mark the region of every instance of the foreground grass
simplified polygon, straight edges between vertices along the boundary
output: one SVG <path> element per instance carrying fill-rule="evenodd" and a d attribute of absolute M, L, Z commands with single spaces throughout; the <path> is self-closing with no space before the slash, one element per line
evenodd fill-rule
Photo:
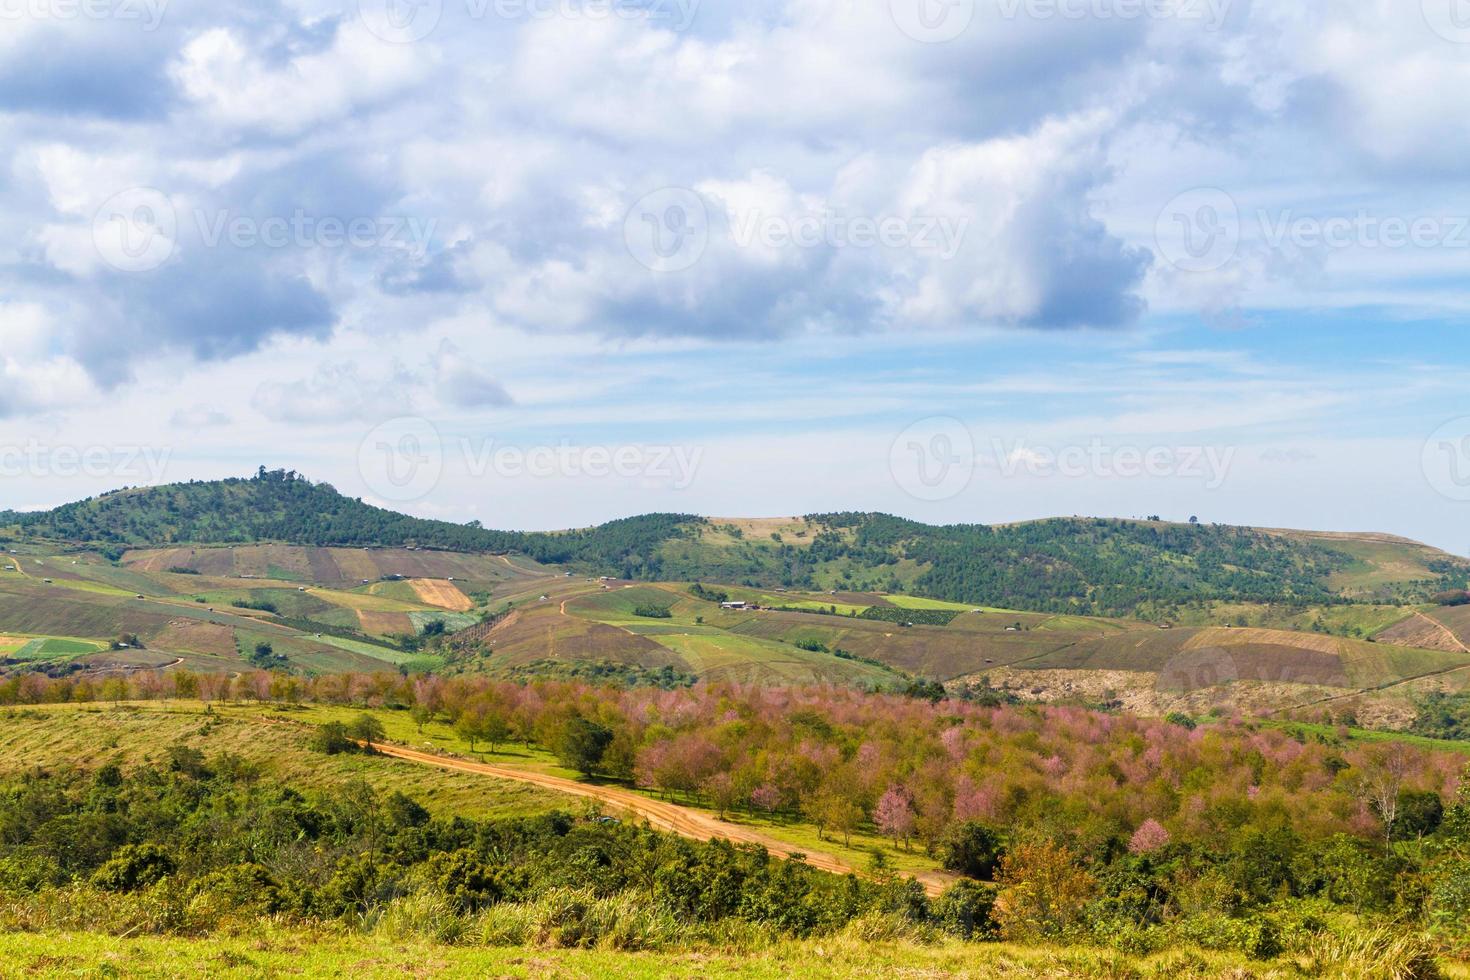
<path fill-rule="evenodd" d="M 608 978 L 612 980 L 651 980 L 668 977 L 734 978 L 847 977 L 1125 978 L 1181 980 L 1215 977 L 1249 980 L 1303 975 L 1289 966 L 1253 964 L 1239 957 L 1186 951 L 1140 959 L 1120 953 L 1084 948 L 1029 948 L 1000 944 L 944 943 L 926 946 L 845 935 L 819 940 L 780 943 L 760 950 L 736 952 L 642 953 L 522 948 L 467 948 L 339 932 L 267 930 L 253 934 L 202 939 L 151 937 L 117 938 L 88 933 L 0 934 L 0 976 L 257 977 L 285 975 L 364 978 L 413 976 L 464 977 Z"/>

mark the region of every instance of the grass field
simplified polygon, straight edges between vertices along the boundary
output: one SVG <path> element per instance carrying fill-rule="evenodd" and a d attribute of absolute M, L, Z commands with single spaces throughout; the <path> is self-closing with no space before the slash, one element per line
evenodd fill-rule
<path fill-rule="evenodd" d="M 301 715 L 254 706 L 222 707 L 210 716 L 197 701 L 115 707 L 98 705 L 58 705 L 0 711 L 0 774 L 13 775 L 38 767 L 60 769 L 97 766 L 115 760 L 126 767 L 164 760 L 169 746 L 183 743 L 211 755 L 228 752 L 250 760 L 279 782 L 307 787 L 366 780 L 383 792 L 403 791 L 438 812 L 484 817 L 538 813 L 561 809 L 581 810 L 576 800 L 522 784 L 410 765 L 383 758 L 358 755 L 326 756 L 309 750 L 310 729 L 289 723 Z M 395 725 L 396 732 L 410 741 L 416 733 Z"/>
<path fill-rule="evenodd" d="M 792 978 L 970 978 L 1086 980 L 1201 980 L 1212 977 L 1253 980 L 1305 975 L 1226 954 L 1186 951 L 1139 957 L 1108 950 L 963 943 L 951 940 L 920 944 L 864 935 L 859 926 L 835 937 L 738 949 L 672 953 L 451 946 L 395 935 L 392 931 L 300 930 L 264 927 L 244 934 L 204 939 L 149 937 L 117 938 L 88 933 L 0 934 L 0 960 L 25 976 L 254 977 L 289 975 L 353 978 L 394 978 L 408 976 L 529 978 L 567 980 L 660 980 L 671 977 L 696 977 L 714 980 L 788 980 Z"/>
<path fill-rule="evenodd" d="M 803 650 L 792 645 L 747 636 L 692 634 L 663 634 L 650 637 L 675 652 L 697 676 L 713 681 L 776 682 L 793 684 L 828 683 L 891 684 L 895 679 L 892 673 L 868 664 L 838 658 L 830 654 Z"/>

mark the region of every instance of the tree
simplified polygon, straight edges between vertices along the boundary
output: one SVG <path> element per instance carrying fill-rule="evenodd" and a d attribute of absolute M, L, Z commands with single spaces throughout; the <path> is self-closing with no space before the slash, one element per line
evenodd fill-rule
<path fill-rule="evenodd" d="M 1050 842 L 1020 844 L 1001 859 L 998 880 L 1000 890 L 996 898 L 993 914 L 1003 937 L 1012 941 L 1033 942 L 1040 939 L 1060 937 L 1081 921 L 1084 910 L 1096 890 L 1096 882 L 1090 874 L 1078 865 L 1072 853 L 1063 846 Z"/>
<path fill-rule="evenodd" d="M 475 752 L 477 742 L 481 740 L 481 728 L 478 713 L 471 709 L 464 709 L 455 721 L 454 730 L 457 735 L 467 741 L 471 752 Z"/>
<path fill-rule="evenodd" d="M 900 787 L 895 786 L 889 788 L 880 799 L 874 810 L 874 821 L 882 832 L 907 848 L 909 840 L 913 835 L 916 824 L 916 817 L 911 798 L 907 791 Z"/>
<path fill-rule="evenodd" d="M 1391 839 L 1398 812 L 1399 796 L 1411 767 L 1411 759 L 1408 751 L 1401 743 L 1390 743 L 1371 750 L 1361 767 L 1358 777 L 1359 792 L 1383 823 L 1385 840 Z"/>
<path fill-rule="evenodd" d="M 955 824 L 946 831 L 940 841 L 939 857 L 945 869 L 977 879 L 989 879 L 993 874 L 1003 851 L 1002 843 L 998 834 L 981 822 L 971 820 Z"/>
<path fill-rule="evenodd" d="M 1443 802 L 1438 792 L 1402 790 L 1398 794 L 1395 821 L 1392 828 L 1393 839 L 1404 840 L 1418 839 L 1433 833 L 1439 828 L 1444 816 Z"/>
<path fill-rule="evenodd" d="M 356 743 L 348 736 L 347 728 L 343 723 L 334 721 L 318 726 L 312 741 L 312 748 L 316 751 L 331 755 L 352 751 L 357 748 Z"/>
<path fill-rule="evenodd" d="M 1158 850 L 1168 844 L 1172 838 L 1169 832 L 1156 820 L 1149 818 L 1138 827 L 1130 839 L 1129 850 L 1135 854 L 1146 854 Z"/>
<path fill-rule="evenodd" d="M 421 734 L 428 723 L 432 722 L 435 716 L 435 712 L 426 705 L 417 702 L 410 710 L 410 716 L 417 726 L 417 732 Z"/>
<path fill-rule="evenodd" d="M 596 772 L 608 746 L 612 741 L 614 733 L 608 727 L 575 715 L 564 724 L 555 739 L 553 750 L 563 765 L 580 773 L 585 777 L 590 777 Z"/>
<path fill-rule="evenodd" d="M 375 742 L 382 742 L 386 737 L 386 731 L 381 721 L 373 715 L 365 712 L 357 717 L 348 728 L 348 735 L 364 743 L 370 748 Z"/>

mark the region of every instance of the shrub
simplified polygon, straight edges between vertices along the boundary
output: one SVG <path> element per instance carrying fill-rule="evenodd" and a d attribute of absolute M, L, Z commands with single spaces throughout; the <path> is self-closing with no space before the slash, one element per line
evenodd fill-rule
<path fill-rule="evenodd" d="M 174 872 L 175 868 L 174 862 L 165 849 L 157 844 L 126 844 L 114 851 L 114 856 L 93 874 L 91 880 L 95 886 L 105 891 L 118 892 L 134 891 L 156 883 Z"/>
<path fill-rule="evenodd" d="M 965 821 L 950 827 L 941 839 L 939 847 L 939 858 L 945 869 L 978 879 L 991 879 L 1003 851 L 1003 846 L 998 834 L 979 821 Z"/>
<path fill-rule="evenodd" d="M 355 751 L 360 748 L 349 735 L 346 726 L 340 722 L 327 722 L 317 727 L 312 739 L 311 746 L 314 750 L 329 755 Z"/>
<path fill-rule="evenodd" d="M 989 937 L 995 933 L 995 927 L 991 915 L 995 900 L 995 889 L 974 882 L 962 880 L 944 891 L 931 905 L 931 917 L 942 930 L 965 939 Z"/>
<path fill-rule="evenodd" d="M 1064 936 L 1079 924 L 1084 910 L 1096 890 L 1096 882 L 1089 873 L 1077 865 L 1073 854 L 1064 847 L 1050 842 L 1020 844 L 1001 859 L 998 880 L 1001 889 L 996 899 L 993 914 L 1002 935 L 1008 940 L 1033 941 Z"/>
<path fill-rule="evenodd" d="M 371 714 L 365 712 L 358 715 L 346 730 L 346 734 L 351 738 L 358 740 L 370 746 L 376 742 L 382 742 L 386 737 L 386 731 L 381 721 Z"/>
<path fill-rule="evenodd" d="M 252 862 L 232 866 L 210 873 L 199 880 L 195 887 L 197 892 L 208 896 L 223 908 L 256 916 L 271 914 L 282 910 L 289 904 L 280 886 L 264 866 Z"/>

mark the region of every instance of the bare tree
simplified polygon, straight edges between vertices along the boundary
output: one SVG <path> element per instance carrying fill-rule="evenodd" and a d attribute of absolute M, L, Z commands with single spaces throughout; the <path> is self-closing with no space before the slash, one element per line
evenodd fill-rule
<path fill-rule="evenodd" d="M 1397 816 L 1399 795 L 1406 777 L 1411 770 L 1410 752 L 1402 743 L 1390 742 L 1370 750 L 1360 769 L 1359 784 L 1359 793 L 1384 823 L 1385 840 L 1390 839 Z"/>

